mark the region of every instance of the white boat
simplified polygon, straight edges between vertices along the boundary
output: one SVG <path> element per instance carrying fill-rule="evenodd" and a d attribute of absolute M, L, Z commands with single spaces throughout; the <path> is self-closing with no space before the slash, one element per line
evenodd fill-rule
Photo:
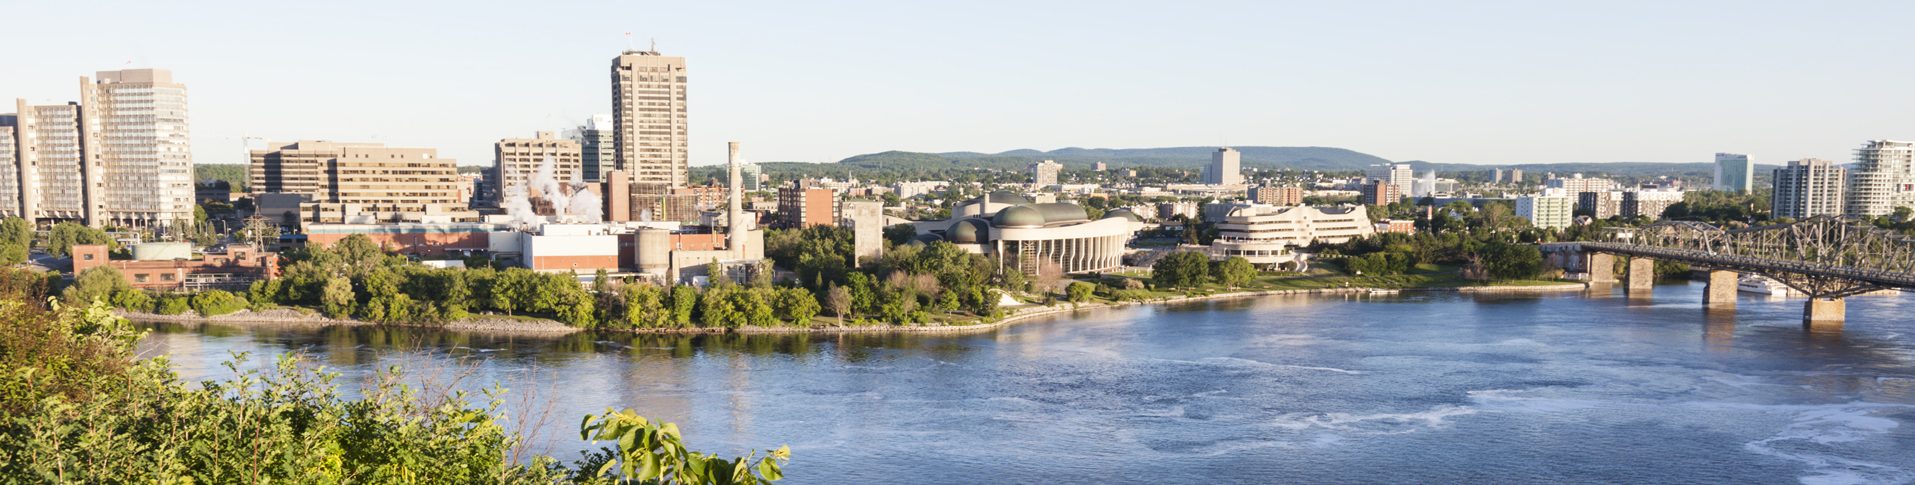
<path fill-rule="evenodd" d="M 1756 294 L 1774 297 L 1781 297 L 1802 296 L 1801 293 L 1771 278 L 1755 275 L 1743 275 L 1739 277 L 1737 288 L 1739 292 Z"/>

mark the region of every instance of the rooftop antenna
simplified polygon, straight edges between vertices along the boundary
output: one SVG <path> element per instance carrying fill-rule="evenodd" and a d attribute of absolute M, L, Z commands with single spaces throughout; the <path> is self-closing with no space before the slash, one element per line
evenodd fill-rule
<path fill-rule="evenodd" d="M 658 52 L 656 48 L 656 41 L 655 37 L 650 38 L 650 44 L 649 51 L 655 54 Z"/>

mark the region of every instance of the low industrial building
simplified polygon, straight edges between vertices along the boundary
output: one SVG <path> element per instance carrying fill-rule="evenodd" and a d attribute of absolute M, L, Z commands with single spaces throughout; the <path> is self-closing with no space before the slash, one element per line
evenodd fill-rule
<path fill-rule="evenodd" d="M 1319 243 L 1340 243 L 1374 234 L 1376 229 L 1363 206 L 1278 206 L 1257 204 L 1235 208 L 1216 225 L 1220 235 L 1211 245 L 1211 256 L 1216 259 L 1242 257 L 1258 267 L 1275 267 L 1299 262 L 1295 249 Z"/>
<path fill-rule="evenodd" d="M 71 247 L 72 258 L 71 271 L 76 276 L 92 267 L 109 266 L 118 270 L 134 288 L 162 291 L 216 289 L 239 290 L 258 280 L 275 278 L 279 275 L 278 254 L 259 250 L 249 244 L 233 244 L 220 251 L 195 254 L 190 244 L 178 242 L 152 242 L 131 246 L 132 260 L 112 260 L 106 245 L 75 245 Z"/>

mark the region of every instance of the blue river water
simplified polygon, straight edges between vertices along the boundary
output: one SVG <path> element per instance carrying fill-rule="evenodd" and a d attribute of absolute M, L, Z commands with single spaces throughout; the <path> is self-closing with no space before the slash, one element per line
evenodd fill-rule
<path fill-rule="evenodd" d="M 1420 294 L 1386 297 L 1279 297 L 1097 310 L 970 335 L 591 336 L 503 337 L 432 331 L 360 328 L 300 329 L 212 326 L 189 330 L 162 325 L 141 344 L 146 355 L 169 354 L 181 374 L 193 380 L 232 375 L 220 364 L 239 350 L 253 354 L 242 368 L 266 365 L 264 357 L 298 350 L 344 375 L 348 390 L 375 370 L 402 364 L 415 379 L 471 390 L 503 383 L 508 420 L 530 425 L 533 449 L 569 460 L 590 444 L 577 440 L 578 417 L 616 406 L 680 424 L 693 448 L 733 453 L 791 445 L 788 483 L 1373 483 L 1378 482 L 1611 483 L 1907 483 L 1915 477 L 1915 296 L 1860 296 L 1848 300 L 1849 323 L 1839 332 L 1804 332 L 1800 301 L 1743 298 L 1734 312 L 1704 311 L 1699 283 L 1660 285 L 1647 300 L 1617 293 L 1510 296 Z"/>

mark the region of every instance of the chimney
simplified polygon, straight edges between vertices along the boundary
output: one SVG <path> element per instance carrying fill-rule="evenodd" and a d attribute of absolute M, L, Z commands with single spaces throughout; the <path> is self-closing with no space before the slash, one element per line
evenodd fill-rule
<path fill-rule="evenodd" d="M 746 250 L 741 246 L 745 240 L 745 229 L 742 202 L 742 189 L 740 143 L 732 140 L 728 145 L 728 165 L 729 173 L 728 190 L 729 202 L 727 218 L 728 224 L 728 250 L 732 251 L 738 258 L 743 258 Z"/>

